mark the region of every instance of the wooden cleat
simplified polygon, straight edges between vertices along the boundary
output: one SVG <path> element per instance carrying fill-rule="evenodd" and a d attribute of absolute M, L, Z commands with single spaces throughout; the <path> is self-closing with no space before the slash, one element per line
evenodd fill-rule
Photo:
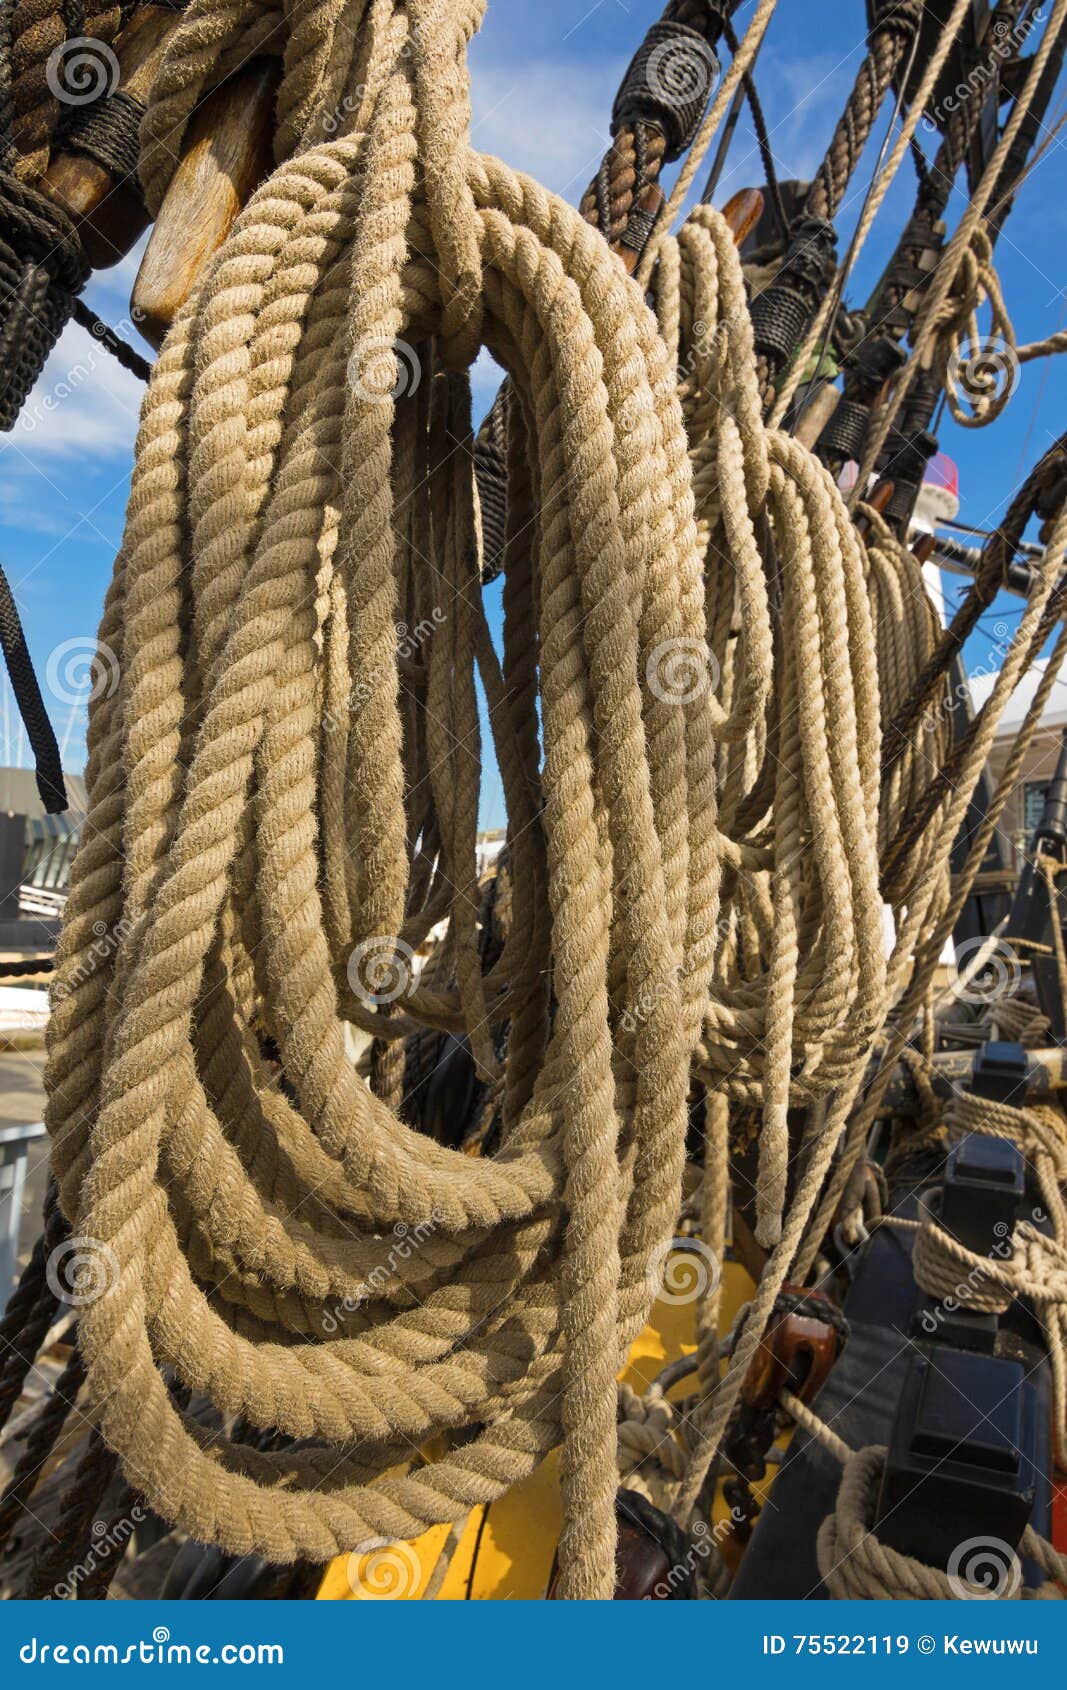
<path fill-rule="evenodd" d="M 261 57 L 227 81 L 206 100 L 189 127 L 185 150 L 165 195 L 133 289 L 131 310 L 143 336 L 158 348 L 182 304 L 188 297 L 207 262 L 223 243 L 245 203 L 271 169 L 275 103 L 281 72 L 279 60 Z"/>
<path fill-rule="evenodd" d="M 734 194 L 722 210 L 722 215 L 733 233 L 736 246 L 740 248 L 759 221 L 764 209 L 764 197 L 760 189 L 746 188 Z"/>

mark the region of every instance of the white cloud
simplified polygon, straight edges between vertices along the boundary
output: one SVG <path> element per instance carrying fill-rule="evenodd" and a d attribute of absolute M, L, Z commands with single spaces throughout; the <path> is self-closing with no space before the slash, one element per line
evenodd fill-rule
<path fill-rule="evenodd" d="M 546 59 L 472 65 L 473 143 L 478 150 L 497 155 L 513 167 L 537 178 L 553 191 L 574 202 L 581 196 L 608 146 L 610 113 L 625 61 L 585 65 Z"/>

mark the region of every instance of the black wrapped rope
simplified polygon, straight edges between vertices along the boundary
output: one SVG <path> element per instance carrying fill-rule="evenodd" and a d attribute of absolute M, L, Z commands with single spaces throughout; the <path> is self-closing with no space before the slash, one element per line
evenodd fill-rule
<path fill-rule="evenodd" d="M 652 26 L 631 62 L 617 96 L 612 116 L 612 133 L 625 126 L 642 123 L 657 126 L 667 138 L 666 163 L 677 159 L 692 144 L 720 70 L 718 60 L 707 40 L 698 31 L 680 23 L 661 21 Z"/>
<path fill-rule="evenodd" d="M 859 402 L 842 399 L 820 435 L 818 443 L 819 455 L 828 459 L 845 461 L 852 459 L 860 461 L 870 421 L 870 408 Z"/>
<path fill-rule="evenodd" d="M 10 431 L 47 358 L 72 315 L 75 300 L 91 271 L 69 219 L 41 194 L 0 169 L 0 431 Z"/>
<path fill-rule="evenodd" d="M 34 759 L 37 785 L 46 813 L 61 814 L 69 808 L 58 744 L 44 705 L 13 596 L 4 571 L 0 567 L 0 643 L 18 710 L 25 727 Z"/>
<path fill-rule="evenodd" d="M 66 150 L 82 153 L 94 159 L 118 181 L 129 182 L 139 187 L 137 179 L 140 148 L 140 125 L 145 113 L 145 106 L 134 97 L 119 90 L 75 112 L 64 133 L 63 145 Z"/>

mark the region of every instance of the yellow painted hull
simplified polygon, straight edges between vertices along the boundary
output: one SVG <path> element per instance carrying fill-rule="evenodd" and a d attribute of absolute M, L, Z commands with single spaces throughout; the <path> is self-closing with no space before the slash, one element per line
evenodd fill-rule
<path fill-rule="evenodd" d="M 524 1600 L 544 1598 L 561 1529 L 558 1452 L 553 1451 L 527 1480 L 513 1487 L 487 1509 L 478 1508 L 470 1515 L 439 1594 L 439 1600 Z M 449 1527 L 441 1524 L 414 1540 L 387 1576 L 368 1573 L 367 1557 L 338 1556 L 328 1567 L 318 1594 L 319 1601 L 365 1599 L 378 1588 L 382 1599 L 421 1600 L 449 1534 Z M 646 1390 L 668 1361 L 692 1352 L 695 1346 L 695 1305 L 660 1301 L 655 1306 L 649 1323 L 636 1340 L 621 1378 L 640 1391 Z M 753 1284 L 742 1268 L 729 1262 L 725 1268 L 720 1315 L 724 1335 L 741 1305 L 751 1294 Z"/>

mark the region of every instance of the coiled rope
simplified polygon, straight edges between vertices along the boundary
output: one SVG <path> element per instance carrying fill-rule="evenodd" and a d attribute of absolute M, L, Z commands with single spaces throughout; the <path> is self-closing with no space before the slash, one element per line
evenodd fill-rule
<path fill-rule="evenodd" d="M 1038 1565 L 1047 1578 L 1037 1590 L 1022 1586 L 1021 1569 L 1016 1579 L 1005 1556 L 996 1571 L 999 1589 L 979 1582 L 983 1569 L 978 1562 L 953 1577 L 881 1542 L 874 1528 L 879 1489 L 886 1456 L 885 1448 L 874 1446 L 847 1455 L 834 1512 L 825 1520 L 818 1536 L 818 1565 L 831 1598 L 841 1600 L 960 1600 L 972 1596 L 1006 1599 L 1063 1599 L 1063 1586 L 1067 1585 L 1067 1561 L 1031 1527 L 1026 1528 L 1020 1546 L 1021 1553 Z M 840 1460 L 839 1440 L 832 1435 L 818 1439 Z"/>
<path fill-rule="evenodd" d="M 79 1325 L 90 1409 L 130 1481 L 164 1517 L 233 1552 L 316 1560 L 460 1518 L 525 1475 L 563 1434 L 563 1593 L 607 1597 L 614 1586 L 616 1370 L 648 1311 L 680 1201 L 691 1055 L 748 1096 L 767 1086 L 760 1232 L 782 1230 L 790 1089 L 821 1097 L 866 1056 L 885 988 L 878 876 L 879 748 L 877 686 L 863 552 L 830 476 L 791 439 L 762 430 L 741 272 L 729 228 L 706 207 L 664 251 L 656 297 L 668 345 L 596 231 L 534 183 L 471 151 L 464 51 L 481 5 L 326 1 L 286 6 L 278 170 L 253 199 L 167 339 L 145 404 L 126 534 L 101 628 L 122 678 L 93 708 L 87 778 L 92 809 L 68 907 L 49 1042 L 49 1125 L 64 1211 L 116 1270 Z M 468 1034 L 484 1078 L 498 1077 L 489 1027 L 508 1019 L 501 1150 L 488 1162 L 458 1156 L 414 1133 L 354 1075 L 344 1051 L 342 1018 L 388 1045 L 426 1024 Z M 510 373 L 503 660 L 495 655 L 481 607 L 466 368 L 483 343 Z M 145 185 L 158 200 L 180 126 L 212 71 L 264 22 L 250 5 L 192 0 L 146 119 Z M 508 805 L 513 911 L 502 956 L 483 973 L 475 924 L 479 735 L 475 674 L 484 688 Z M 164 1387 L 161 1364 L 223 1408 L 298 1441 L 282 1453 L 205 1440 Z M 457 987 L 413 979 L 412 953 L 447 918 Z M 470 1441 L 408 1472 L 397 1465 L 431 1434 L 474 1427 Z M 773 930 L 770 969 L 749 977 L 728 960 Z M 122 936 L 103 966 L 83 966 L 100 921 Z M 399 1230 L 419 1240 L 402 1276 L 381 1267 Z M 413 659 L 398 657 L 397 623 L 431 630 Z M 282 1086 L 263 1061 L 261 1035 L 281 1054 Z M 673 361 L 693 361 L 678 401 Z"/>
<path fill-rule="evenodd" d="M 131 1481 L 165 1517 L 234 1552 L 317 1559 L 455 1519 L 523 1476 L 564 1433 L 564 1588 L 570 1596 L 610 1595 L 614 1580 L 615 1373 L 653 1298 L 648 1262 L 672 1228 L 680 1196 L 690 1059 L 708 990 L 719 873 L 709 719 L 697 705 L 658 697 L 647 676 L 654 651 L 704 645 L 702 589 L 681 414 L 651 317 L 594 230 L 533 183 L 470 151 L 464 51 L 479 4 L 293 7 L 288 51 L 348 100 L 342 133 L 322 141 L 322 92 L 280 104 L 303 113 L 297 151 L 254 198 L 167 340 L 146 401 L 126 533 L 101 633 L 121 657 L 121 685 L 92 718 L 89 822 L 68 909 L 49 1046 L 49 1121 L 64 1210 L 117 1268 L 80 1328 L 90 1406 Z M 385 1040 L 404 1036 L 416 1018 L 469 1030 L 485 1070 L 488 1015 L 513 1019 L 504 1081 L 505 1145 L 491 1163 L 457 1156 L 409 1130 L 356 1078 L 343 1051 L 342 1014 Z M 480 604 L 466 367 L 482 340 L 509 370 L 517 396 L 508 425 L 540 515 L 510 524 L 504 665 L 494 655 Z M 516 904 L 507 955 L 483 979 L 474 939 L 478 667 L 511 810 Z M 403 960 L 444 915 L 459 957 L 456 993 L 411 991 L 396 1015 L 376 1007 L 383 954 Z M 234 1413 L 302 1442 L 266 1456 L 232 1443 L 207 1449 L 162 1383 L 160 1363 Z M 441 611 L 421 674 L 401 689 L 396 623 L 421 621 Z M 473 1424 L 478 1435 L 433 1464 L 398 1474 L 396 1460 L 429 1434 Z M 397 1227 L 426 1234 L 417 1263 L 364 1295 Z M 106 966 L 86 971 L 80 955 L 97 922 L 124 933 Z M 406 398 L 394 397 L 398 343 L 417 349 L 423 378 Z M 544 751 L 539 769 L 530 627 L 537 626 Z M 207 9 L 193 5 L 170 61 L 197 44 Z M 287 1089 L 266 1074 L 259 1032 L 277 1042 Z M 324 1317 L 339 1303 L 353 1308 L 342 1337 L 322 1339 Z"/>

